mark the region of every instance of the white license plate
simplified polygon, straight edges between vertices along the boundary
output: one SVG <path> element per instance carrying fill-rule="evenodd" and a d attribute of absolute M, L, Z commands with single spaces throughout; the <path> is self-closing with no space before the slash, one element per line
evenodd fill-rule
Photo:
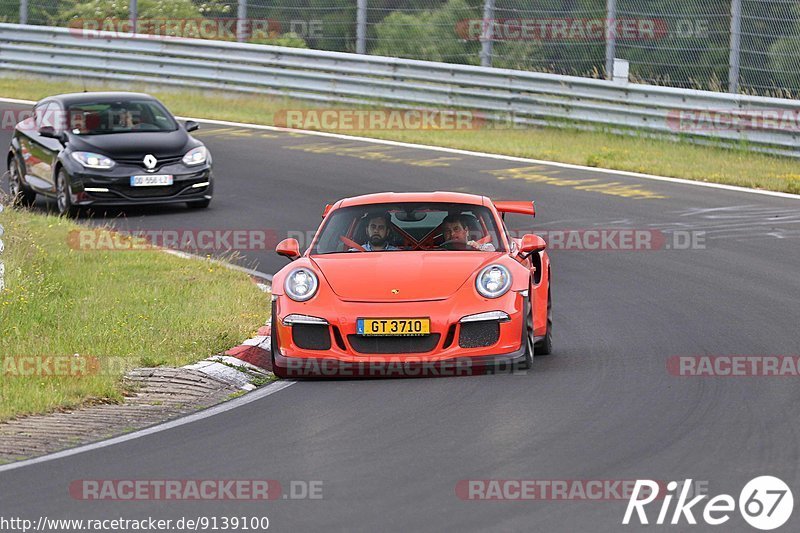
<path fill-rule="evenodd" d="M 167 186 L 173 184 L 173 175 L 139 175 L 135 176 L 131 176 L 130 183 L 131 187 L 148 186 Z"/>

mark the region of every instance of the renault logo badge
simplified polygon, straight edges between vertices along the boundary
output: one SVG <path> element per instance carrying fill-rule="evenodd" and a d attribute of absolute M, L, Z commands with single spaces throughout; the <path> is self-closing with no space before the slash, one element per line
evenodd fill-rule
<path fill-rule="evenodd" d="M 151 170 L 155 168 L 157 164 L 157 159 L 152 154 L 148 154 L 144 157 L 143 162 L 145 166 L 148 170 Z"/>

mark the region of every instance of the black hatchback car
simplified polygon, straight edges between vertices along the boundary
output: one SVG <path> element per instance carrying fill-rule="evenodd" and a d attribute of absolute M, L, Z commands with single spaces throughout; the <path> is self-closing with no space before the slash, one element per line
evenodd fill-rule
<path fill-rule="evenodd" d="M 211 155 L 204 145 L 189 134 L 200 126 L 193 120 L 180 124 L 160 101 L 146 94 L 119 92 L 87 92 L 52 96 L 39 101 L 34 107 L 32 116 L 16 125 L 7 159 L 10 194 L 21 204 L 32 204 L 37 194 L 57 199 L 59 213 L 73 215 L 80 206 L 123 206 L 135 204 L 167 204 L 184 202 L 191 207 L 206 208 L 212 199 L 213 183 Z"/>

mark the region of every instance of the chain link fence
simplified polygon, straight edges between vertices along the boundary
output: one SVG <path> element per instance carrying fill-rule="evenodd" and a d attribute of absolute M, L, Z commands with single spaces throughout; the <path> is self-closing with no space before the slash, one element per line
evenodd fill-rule
<path fill-rule="evenodd" d="M 652 0 L 617 0 L 617 17 L 622 20 L 633 20 L 638 26 L 651 23 L 655 29 L 654 33 L 625 38 L 617 39 L 616 56 L 630 61 L 632 78 L 648 83 L 699 89 L 727 90 L 730 49 L 730 0 L 700 2 L 687 0 L 656 1 Z"/>
<path fill-rule="evenodd" d="M 629 60 L 631 80 L 644 83 L 795 98 L 800 94 L 800 4 L 799 0 L 547 0 L 134 0 L 0 0 L 0 21 L 75 27 L 108 19 L 127 21 L 131 16 L 130 4 L 136 4 L 137 31 L 206 38 L 235 39 L 270 44 L 556 73 L 598 78 L 609 77 L 613 57 Z M 197 31 L 197 20 L 217 21 L 211 30 Z"/>

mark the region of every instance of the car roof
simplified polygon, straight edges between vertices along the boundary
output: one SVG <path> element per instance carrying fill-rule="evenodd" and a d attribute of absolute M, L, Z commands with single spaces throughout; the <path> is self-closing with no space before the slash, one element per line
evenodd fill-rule
<path fill-rule="evenodd" d="M 389 192 L 369 194 L 343 199 L 338 204 L 336 208 L 384 203 L 425 202 L 458 203 L 477 205 L 491 205 L 489 199 L 483 196 L 464 193 L 438 191 L 436 192 L 409 192 L 399 193 Z"/>
<path fill-rule="evenodd" d="M 121 100 L 138 99 L 156 100 L 155 98 L 144 93 L 126 92 L 82 92 L 78 93 L 69 93 L 51 96 L 43 99 L 38 103 L 54 101 L 61 103 L 64 106 L 92 102 L 105 102 Z"/>

